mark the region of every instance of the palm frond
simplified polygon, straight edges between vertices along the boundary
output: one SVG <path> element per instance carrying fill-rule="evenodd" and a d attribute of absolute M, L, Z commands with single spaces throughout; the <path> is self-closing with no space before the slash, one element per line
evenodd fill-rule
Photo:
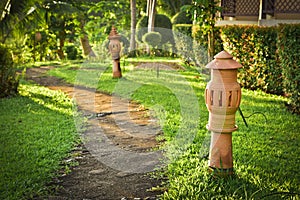
<path fill-rule="evenodd" d="M 1 42 L 4 43 L 6 39 L 13 31 L 19 27 L 19 25 L 24 27 L 26 23 L 27 21 L 28 23 L 28 16 L 33 15 L 38 13 L 36 8 L 37 8 L 42 0 L 25 0 L 27 1 L 19 0 L 2 0 L 0 4 L 0 25 L 1 29 L 0 36 Z"/>

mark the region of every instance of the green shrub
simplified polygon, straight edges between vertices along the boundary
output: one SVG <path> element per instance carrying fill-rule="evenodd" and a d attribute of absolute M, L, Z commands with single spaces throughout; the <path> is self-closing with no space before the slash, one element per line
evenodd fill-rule
<path fill-rule="evenodd" d="M 78 51 L 75 45 L 69 45 L 64 47 L 65 49 L 65 51 L 67 55 L 67 59 L 70 60 L 75 60 L 81 56 L 78 54 Z"/>
<path fill-rule="evenodd" d="M 243 66 L 240 70 L 238 75 L 241 85 L 246 88 L 254 90 L 259 89 L 266 92 L 281 95 L 285 93 L 290 99 L 289 102 L 289 106 L 293 113 L 300 113 L 300 94 L 299 53 L 300 47 L 299 42 L 300 28 L 300 24 L 294 25 L 283 24 L 277 27 L 240 26 L 226 26 L 221 28 L 222 37 L 224 49 L 230 52 Z"/>
<path fill-rule="evenodd" d="M 283 94 L 283 86 L 282 82 L 283 80 L 281 68 L 276 57 L 276 50 L 277 28 L 275 27 L 240 26 L 226 26 L 221 28 L 224 49 L 230 52 L 243 66 L 240 70 L 238 75 L 240 83 L 243 87 L 254 90 L 259 89 L 269 93 L 278 94 Z"/>
<path fill-rule="evenodd" d="M 300 36 L 300 24 L 294 25 L 290 25 L 284 24 L 286 25 L 280 25 L 279 28 L 277 43 L 278 51 L 278 55 L 280 63 L 280 66 L 282 70 L 283 78 L 284 91 L 287 93 L 290 98 L 289 105 L 292 111 L 300 114 Z"/>
<path fill-rule="evenodd" d="M 190 37 L 192 36 L 192 21 L 190 17 L 188 17 L 186 12 L 182 11 L 180 12 L 179 12 L 172 18 L 173 28 L 174 31 L 177 31 L 186 35 Z M 177 44 L 177 41 L 176 42 Z"/>
<path fill-rule="evenodd" d="M 208 39 L 207 35 L 203 30 L 198 27 L 200 26 L 194 26 L 190 17 L 188 17 L 186 12 L 181 11 L 172 18 L 174 34 L 175 41 L 177 54 L 184 58 L 187 63 L 191 63 L 194 65 L 204 67 L 207 63 L 207 57 Z M 216 27 L 215 30 L 216 34 L 215 35 L 215 52 L 219 52 L 219 51 L 223 50 L 218 27 Z M 194 38 L 197 41 L 193 41 Z"/>
<path fill-rule="evenodd" d="M 0 98 L 6 97 L 11 95 L 15 95 L 17 92 L 18 83 L 19 83 L 14 66 L 14 65 L 11 52 L 10 51 L 7 47 L 1 44 L 0 45 Z"/>
<path fill-rule="evenodd" d="M 126 36 L 122 34 L 120 34 L 121 36 L 120 41 L 122 44 L 122 52 L 123 54 L 127 54 L 129 51 L 130 43 Z"/>
<path fill-rule="evenodd" d="M 144 34 L 142 39 L 144 43 L 146 43 L 154 48 L 158 46 L 160 44 L 161 40 L 161 34 L 158 32 L 150 32 L 145 34 Z"/>
<path fill-rule="evenodd" d="M 188 24 L 175 24 L 177 25 L 173 25 L 173 27 L 174 33 L 173 31 L 175 41 L 176 53 L 187 62 L 189 63 L 194 62 L 192 63 L 197 64 L 195 60 L 195 49 L 193 48 L 194 42 L 192 37 L 191 34 L 192 25 Z"/>
<path fill-rule="evenodd" d="M 37 61 L 55 60 L 57 57 L 57 42 L 55 34 L 49 32 L 49 31 L 45 30 L 36 32 L 38 31 L 33 30 L 32 32 L 28 33 L 28 37 L 23 37 L 21 40 L 15 41 L 15 45 L 16 45 L 13 50 L 14 58 L 14 62 L 15 64 L 32 62 Z"/>
<path fill-rule="evenodd" d="M 185 35 L 190 36 L 188 37 L 192 37 L 192 24 L 174 24 L 173 26 L 173 30 L 176 31 L 177 31 L 184 34 Z"/>
<path fill-rule="evenodd" d="M 187 14 L 185 11 L 181 11 L 179 12 L 175 15 L 172 18 L 172 23 L 175 24 L 192 24 L 192 20 L 191 19 Z"/>
<path fill-rule="evenodd" d="M 164 44 L 168 42 L 172 44 L 174 44 L 174 39 L 172 31 L 172 24 L 169 18 L 165 15 L 160 14 L 156 14 L 155 16 L 154 29 L 155 32 L 159 32 L 161 35 L 161 43 Z M 144 34 L 146 34 L 148 31 L 147 27 L 148 25 L 148 18 L 149 17 L 145 16 L 138 21 L 137 26 L 137 31 L 136 33 L 137 39 L 139 42 L 143 42 L 142 38 Z"/>

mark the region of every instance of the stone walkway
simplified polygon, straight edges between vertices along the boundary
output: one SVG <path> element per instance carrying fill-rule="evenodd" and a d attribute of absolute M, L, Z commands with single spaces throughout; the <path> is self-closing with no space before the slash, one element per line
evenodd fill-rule
<path fill-rule="evenodd" d="M 28 68 L 26 75 L 27 79 L 54 90 L 60 90 L 65 93 L 71 98 L 75 99 L 78 109 L 87 119 L 87 128 L 82 137 L 84 142 L 73 152 L 80 154 L 75 158 L 80 164 L 73 168 L 71 173 L 60 177 L 54 180 L 50 185 L 53 186 L 60 186 L 55 196 L 47 197 L 39 197 L 35 199 L 103 199 L 107 200 L 114 199 L 156 199 L 156 195 L 162 191 L 149 191 L 153 187 L 159 185 L 160 181 L 150 178 L 147 174 L 157 168 L 161 165 L 160 160 L 162 157 L 162 152 L 152 150 L 159 145 L 155 138 L 162 132 L 155 119 L 150 116 L 149 112 L 141 105 L 102 93 L 97 92 L 93 89 L 68 84 L 60 79 L 46 75 L 47 71 L 53 68 L 49 66 L 38 68 Z"/>

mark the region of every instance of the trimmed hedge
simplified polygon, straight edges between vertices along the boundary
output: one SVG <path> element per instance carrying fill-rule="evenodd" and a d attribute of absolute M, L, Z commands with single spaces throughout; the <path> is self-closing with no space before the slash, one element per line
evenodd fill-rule
<path fill-rule="evenodd" d="M 294 112 L 300 114 L 300 24 L 294 25 L 289 25 L 280 25 L 279 27 L 277 43 L 278 52 L 278 56 L 280 63 L 280 68 L 282 69 L 284 90 L 289 97 L 289 106 L 293 113 Z"/>
<path fill-rule="evenodd" d="M 161 39 L 161 43 L 164 44 L 168 42 L 173 45 L 174 45 L 174 39 L 172 31 L 172 25 L 171 21 L 168 16 L 160 14 L 156 14 L 155 17 L 154 28 L 154 32 L 158 32 L 160 33 L 162 37 Z M 147 27 L 148 25 L 148 17 L 146 16 L 144 16 L 138 21 L 137 26 L 136 37 L 139 42 L 143 42 L 142 39 L 143 35 L 147 33 L 148 31 Z"/>
<path fill-rule="evenodd" d="M 179 12 L 175 15 L 173 16 L 171 20 L 172 22 L 172 24 L 191 24 L 193 23 L 191 19 L 185 11 L 181 11 Z"/>
<path fill-rule="evenodd" d="M 187 36 L 192 37 L 192 26 L 194 25 L 190 24 L 174 24 L 173 26 L 173 30 L 181 33 Z"/>
<path fill-rule="evenodd" d="M 0 98 L 1 98 L 17 94 L 17 90 L 19 82 L 16 74 L 16 70 L 14 66 L 12 55 L 9 49 L 4 45 L 0 44 Z"/>
<path fill-rule="evenodd" d="M 281 67 L 278 63 L 276 56 L 276 50 L 277 28 L 271 27 L 243 26 L 226 26 L 221 29 L 221 37 L 223 41 L 224 49 L 228 51 L 243 65 L 238 76 L 240 83 L 243 87 L 254 90 L 259 89 L 269 93 L 278 94 L 283 94 L 283 86 L 282 82 L 283 80 Z"/>
<path fill-rule="evenodd" d="M 241 26 L 226 26 L 221 28 L 221 36 L 223 43 L 224 49 L 230 52 L 235 58 L 239 62 L 243 65 L 238 74 L 239 81 L 242 87 L 254 90 L 259 89 L 266 92 L 281 95 L 285 95 L 289 97 L 289 106 L 293 113 L 300 113 L 300 36 L 300 24 L 289 24 L 291 25 L 284 24 L 276 27 Z"/>
<path fill-rule="evenodd" d="M 156 47 L 160 44 L 161 40 L 161 34 L 158 32 L 147 32 L 149 33 L 144 34 L 142 39 L 144 43 L 146 43 L 154 48 Z"/>

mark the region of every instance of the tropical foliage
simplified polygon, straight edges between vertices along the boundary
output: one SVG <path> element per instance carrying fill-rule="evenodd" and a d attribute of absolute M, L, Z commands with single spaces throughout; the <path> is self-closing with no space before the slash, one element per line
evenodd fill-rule
<path fill-rule="evenodd" d="M 15 68 L 13 63 L 11 51 L 5 46 L 1 44 L 0 45 L 0 98 L 12 95 L 14 95 L 17 93 L 18 81 Z"/>
<path fill-rule="evenodd" d="M 282 94 L 283 90 L 281 70 L 282 67 L 278 64 L 280 62 L 277 60 L 276 53 L 277 29 L 273 27 L 238 26 L 227 26 L 221 28 L 221 34 L 225 49 L 234 55 L 239 62 L 244 66 L 240 71 L 239 76 L 239 81 L 243 87 L 255 90 L 260 89 L 269 93 Z"/>
<path fill-rule="evenodd" d="M 19 1 L 17 0 L 3 0 L 0 4 L 0 26 L 1 28 L 0 33 L 1 43 L 5 43 L 9 37 L 14 36 L 12 35 L 17 35 L 21 32 L 22 34 L 25 31 L 29 21 L 29 16 L 30 16 L 37 13 L 37 9 L 40 5 L 38 0 Z"/>

